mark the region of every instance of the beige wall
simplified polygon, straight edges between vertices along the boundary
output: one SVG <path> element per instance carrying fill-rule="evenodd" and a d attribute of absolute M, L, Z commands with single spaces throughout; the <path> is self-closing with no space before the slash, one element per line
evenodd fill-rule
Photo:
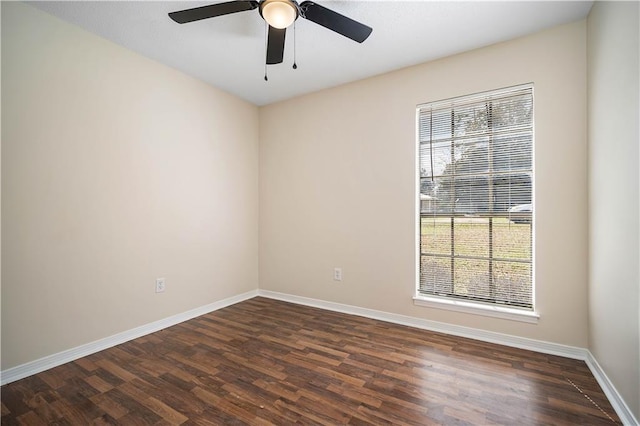
<path fill-rule="evenodd" d="M 2 2 L 2 281 L 2 370 L 257 288 L 258 282 L 258 108 L 209 86 L 20 3 Z M 166 277 L 167 291 L 162 294 L 154 294 L 155 277 Z"/>
<path fill-rule="evenodd" d="M 636 417 L 640 420 L 640 332 L 639 328 L 640 266 L 640 217 L 639 86 L 639 15 L 640 11 L 638 2 L 596 2 L 588 18 L 589 166 L 589 235 L 589 277 L 589 347 Z"/>
<path fill-rule="evenodd" d="M 586 21 L 580 21 L 507 42 L 260 108 L 260 289 L 287 293 L 574 346 L 587 347 L 587 256 Z M 414 306 L 412 299 L 415 287 L 415 106 L 421 103 L 529 82 L 535 83 L 536 261 L 536 300 L 541 319 L 537 325 Z M 335 266 L 343 268 L 344 280 L 337 283 L 331 278 Z"/>

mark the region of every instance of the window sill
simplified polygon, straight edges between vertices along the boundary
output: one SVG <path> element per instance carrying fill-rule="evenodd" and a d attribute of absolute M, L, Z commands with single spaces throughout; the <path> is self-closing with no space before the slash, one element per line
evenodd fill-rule
<path fill-rule="evenodd" d="M 532 311 L 527 311 L 515 308 L 511 308 L 499 306 L 493 306 L 476 303 L 434 297 L 420 296 L 413 297 L 414 305 L 472 314 L 523 322 L 537 324 L 539 319 L 539 314 Z"/>

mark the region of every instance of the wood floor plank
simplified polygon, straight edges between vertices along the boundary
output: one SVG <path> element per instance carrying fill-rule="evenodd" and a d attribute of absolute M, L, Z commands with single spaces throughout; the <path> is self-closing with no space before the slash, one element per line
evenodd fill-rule
<path fill-rule="evenodd" d="M 300 396 L 296 393 L 297 387 L 288 383 L 280 381 L 275 381 L 268 379 L 259 379 L 253 382 L 254 385 L 275 396 L 274 400 L 275 399 L 286 399 L 294 402 L 298 400 Z"/>
<path fill-rule="evenodd" d="M 129 410 L 117 402 L 110 398 L 108 394 L 103 393 L 94 396 L 90 399 L 108 415 L 115 419 L 118 419 L 128 414 Z"/>
<path fill-rule="evenodd" d="M 167 422 L 172 425 L 179 425 L 187 421 L 188 417 L 175 410 L 161 401 L 153 397 L 149 397 L 144 401 L 144 405 L 163 418 Z"/>
<path fill-rule="evenodd" d="M 31 411 L 22 415 L 17 418 L 18 424 L 24 425 L 37 426 L 46 426 L 47 422 L 41 419 L 35 412 Z"/>
<path fill-rule="evenodd" d="M 320 309 L 256 297 L 1 387 L 2 425 L 233 425 L 373 425 L 521 425 L 620 424 L 619 418 L 584 362 L 446 335 Z"/>

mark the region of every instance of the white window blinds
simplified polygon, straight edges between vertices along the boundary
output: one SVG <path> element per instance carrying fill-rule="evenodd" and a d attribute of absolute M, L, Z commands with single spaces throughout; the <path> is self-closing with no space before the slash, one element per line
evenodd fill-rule
<path fill-rule="evenodd" d="M 532 200 L 533 172 L 533 86 L 526 85 L 421 105 L 417 109 L 419 147 L 420 247 L 420 280 L 417 291 L 421 294 L 533 309 L 532 254 L 533 207 Z"/>

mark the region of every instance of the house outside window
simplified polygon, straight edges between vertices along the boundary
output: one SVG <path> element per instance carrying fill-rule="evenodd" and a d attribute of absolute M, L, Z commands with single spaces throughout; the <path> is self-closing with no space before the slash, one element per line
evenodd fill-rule
<path fill-rule="evenodd" d="M 533 161 L 534 134 L 533 129 L 533 85 L 529 84 L 457 98 L 423 104 L 417 107 L 419 197 L 419 256 L 417 292 L 416 298 L 440 299 L 444 301 L 458 301 L 481 306 L 497 306 L 526 311 L 534 311 L 533 254 L 533 188 L 534 184 Z"/>

